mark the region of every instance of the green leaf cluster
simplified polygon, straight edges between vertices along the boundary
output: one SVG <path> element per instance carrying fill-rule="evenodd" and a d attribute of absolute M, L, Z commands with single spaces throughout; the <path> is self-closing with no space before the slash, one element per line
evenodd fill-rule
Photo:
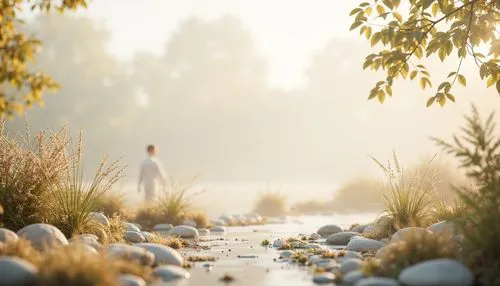
<path fill-rule="evenodd" d="M 46 90 L 54 90 L 58 88 L 57 83 L 43 72 L 34 70 L 30 67 L 30 63 L 34 62 L 37 53 L 41 46 L 41 42 L 35 38 L 22 31 L 23 21 L 19 18 L 26 6 L 34 10 L 48 12 L 56 10 L 62 13 L 66 10 L 75 10 L 80 7 L 86 8 L 88 0 L 65 0 L 61 1 L 43 0 L 36 1 L 26 0 L 10 0 L 8 1 L 0 1 L 0 118 L 22 112 L 23 108 L 31 105 L 35 103 L 39 104 L 43 103 L 42 97 Z"/>
<path fill-rule="evenodd" d="M 500 41 L 497 37 L 497 24 L 500 14 L 498 1 L 490 0 L 408 0 L 409 12 L 402 13 L 401 0 L 373 0 L 369 2 L 363 2 L 349 13 L 353 18 L 350 30 L 359 29 L 360 34 L 365 36 L 372 46 L 378 45 L 383 47 L 380 51 L 367 56 L 363 65 L 363 69 L 382 70 L 386 73 L 386 79 L 378 82 L 370 92 L 369 99 L 377 98 L 382 104 L 387 96 L 392 96 L 392 85 L 396 79 L 403 79 L 418 80 L 422 89 L 433 87 L 430 75 L 426 67 L 418 62 L 423 59 L 436 56 L 442 61 L 455 54 L 459 60 L 457 69 L 451 72 L 447 80 L 442 82 L 427 101 L 427 107 L 436 102 L 444 106 L 448 100 L 455 101 L 452 89 L 455 83 L 466 86 L 466 77 L 460 73 L 462 62 L 467 57 L 472 58 L 479 68 L 481 78 L 486 81 L 488 87 L 495 85 L 500 96 L 500 70 L 499 66 L 500 48 Z M 490 48 L 487 56 L 476 51 L 478 47 L 484 45 Z"/>

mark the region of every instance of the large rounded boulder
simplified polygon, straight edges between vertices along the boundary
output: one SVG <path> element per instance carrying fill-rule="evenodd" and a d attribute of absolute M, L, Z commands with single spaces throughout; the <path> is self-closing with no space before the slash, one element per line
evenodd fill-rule
<path fill-rule="evenodd" d="M 0 242 L 5 242 L 3 243 L 10 241 L 16 241 L 19 239 L 18 235 L 14 232 L 8 229 L 4 228 L 0 228 Z"/>
<path fill-rule="evenodd" d="M 115 244 L 111 244 L 107 246 L 107 252 L 110 257 L 121 259 L 131 260 L 136 261 L 143 265 L 150 266 L 154 264 L 155 260 L 155 256 L 153 253 L 142 247 L 131 245 L 117 243 Z"/>
<path fill-rule="evenodd" d="M 330 225 L 326 225 L 320 228 L 317 232 L 317 233 L 323 237 L 328 237 L 334 234 L 339 233 L 343 231 L 341 227 L 337 225 L 331 224 Z"/>
<path fill-rule="evenodd" d="M 182 266 L 184 261 L 181 255 L 174 249 L 170 247 L 158 244 L 152 243 L 139 243 L 135 245 L 140 247 L 154 254 L 155 260 L 155 264 L 158 265 L 165 264 L 178 266 Z"/>
<path fill-rule="evenodd" d="M 399 276 L 399 280 L 403 285 L 412 286 L 470 286 L 474 285 L 474 277 L 470 270 L 465 267 L 462 263 L 451 259 L 436 259 L 422 262 L 409 267 L 402 271 Z"/>
<path fill-rule="evenodd" d="M 97 222 L 106 227 L 110 227 L 110 224 L 108 219 L 103 213 L 95 212 L 91 212 L 87 215 L 89 219 Z"/>
<path fill-rule="evenodd" d="M 139 243 L 146 242 L 146 238 L 139 232 L 133 231 L 127 231 L 125 234 L 125 240 L 130 243 Z"/>
<path fill-rule="evenodd" d="M 328 245 L 347 245 L 351 239 L 351 238 L 359 235 L 359 233 L 355 232 L 339 232 L 341 233 L 336 233 L 331 235 L 326 239 L 325 243 Z"/>
<path fill-rule="evenodd" d="M 31 285 L 35 285 L 37 277 L 37 270 L 35 266 L 29 262 L 22 259 L 16 257 L 0 256 L 0 285 L 19 286 Z"/>
<path fill-rule="evenodd" d="M 432 232 L 424 228 L 416 227 L 409 227 L 398 230 L 391 238 L 391 243 L 393 243 L 405 240 L 408 238 L 415 237 L 421 237 L 434 234 Z"/>
<path fill-rule="evenodd" d="M 32 246 L 39 251 L 43 251 L 51 249 L 51 248 L 66 245 L 68 244 L 68 240 L 60 230 L 54 226 L 47 224 L 32 224 L 20 229 L 17 233 L 18 236 L 31 242 Z"/>
<path fill-rule="evenodd" d="M 186 279 L 190 277 L 190 273 L 188 272 L 183 268 L 178 266 L 172 265 L 163 265 L 165 266 L 160 266 L 154 269 L 153 273 L 153 277 L 154 276 L 160 279 L 164 282 L 166 282 L 181 279 Z"/>
<path fill-rule="evenodd" d="M 375 251 L 385 246 L 385 244 L 377 240 L 369 239 L 354 239 L 350 241 L 346 247 L 346 250 L 356 251 L 360 252 L 365 251 Z"/>
<path fill-rule="evenodd" d="M 196 228 L 189 226 L 183 225 L 179 225 L 181 226 L 177 226 L 170 230 L 169 234 L 175 236 L 177 236 L 183 238 L 195 238 L 199 236 L 199 234 Z"/>

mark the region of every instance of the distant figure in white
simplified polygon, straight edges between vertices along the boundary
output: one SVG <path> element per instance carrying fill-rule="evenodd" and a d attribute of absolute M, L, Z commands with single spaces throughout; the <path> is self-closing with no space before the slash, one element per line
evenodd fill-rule
<path fill-rule="evenodd" d="M 156 149 L 154 145 L 148 145 L 147 148 L 148 157 L 144 160 L 141 166 L 139 179 L 138 184 L 138 192 L 141 192 L 141 185 L 144 185 L 145 197 L 145 202 L 152 202 L 155 198 L 158 183 L 163 191 L 165 189 L 167 181 L 165 173 L 162 164 L 156 156 Z"/>

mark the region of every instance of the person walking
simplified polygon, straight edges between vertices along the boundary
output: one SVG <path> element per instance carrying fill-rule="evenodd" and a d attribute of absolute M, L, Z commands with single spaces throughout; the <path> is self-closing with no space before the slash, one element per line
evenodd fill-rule
<path fill-rule="evenodd" d="M 138 184 L 138 192 L 141 192 L 141 187 L 143 184 L 145 195 L 145 201 L 148 203 L 154 201 L 156 195 L 156 191 L 158 183 L 164 192 L 166 185 L 167 181 L 163 166 L 160 160 L 156 156 L 156 147 L 153 145 L 147 145 L 147 152 L 148 156 L 143 162 L 140 168 L 140 172 Z"/>

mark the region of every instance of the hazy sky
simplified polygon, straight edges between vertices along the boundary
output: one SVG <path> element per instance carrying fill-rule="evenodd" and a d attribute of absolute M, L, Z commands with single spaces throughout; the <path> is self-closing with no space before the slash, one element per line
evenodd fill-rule
<path fill-rule="evenodd" d="M 125 156 L 129 176 L 122 189 L 137 197 L 135 186 L 138 166 L 144 155 L 143 146 L 151 141 L 160 146 L 159 156 L 164 162 L 168 173 L 178 179 L 185 175 L 203 174 L 200 180 L 209 191 L 199 199 L 220 212 L 223 204 L 230 211 L 248 208 L 260 191 L 268 189 L 286 192 L 292 200 L 304 199 L 304 196 L 329 198 L 336 187 L 356 176 L 381 175 L 380 170 L 366 155 L 372 155 L 382 160 L 390 157 L 394 149 L 405 166 L 417 162 L 439 151 L 428 136 L 448 138 L 463 124 L 462 114 L 469 111 L 471 102 L 476 103 L 482 112 L 500 111 L 500 99 L 494 88 L 487 89 L 472 61 L 464 62 L 462 73 L 467 76 L 467 87 L 453 87 L 458 103 L 440 107 L 425 108 L 425 101 L 436 89 L 421 91 L 416 82 L 396 82 L 393 96 L 382 105 L 366 99 L 375 82 L 386 77 L 381 73 L 361 70 L 364 55 L 381 48 L 371 49 L 368 42 L 356 32 L 349 32 L 350 23 L 349 12 L 363 0 L 93 0 L 81 14 L 103 24 L 110 31 L 109 56 L 95 42 L 95 30 L 81 23 L 62 22 L 47 33 L 59 49 L 70 59 L 73 45 L 85 47 L 89 61 L 64 65 L 50 63 L 46 66 L 58 73 L 64 82 L 61 92 L 65 100 L 54 99 L 50 115 L 41 109 L 31 113 L 43 124 L 72 123 L 74 128 L 84 128 L 91 144 L 88 149 L 94 154 L 105 152 L 117 157 Z M 169 77 L 163 69 L 156 70 L 146 59 L 140 76 L 134 75 L 134 82 L 121 82 L 111 89 L 96 84 L 95 76 L 102 77 L 111 55 L 127 62 L 140 51 L 165 55 L 165 45 L 179 29 L 181 22 L 195 16 L 209 21 L 201 24 L 208 27 L 227 14 L 235 16 L 251 34 L 258 51 L 269 64 L 269 80 L 273 88 L 294 89 L 289 93 L 269 89 L 259 72 L 252 72 L 248 78 L 231 77 L 233 72 L 238 73 L 240 65 L 226 73 L 215 65 L 200 70 L 201 77 L 186 75 L 187 85 L 164 83 Z M 426 60 L 435 85 L 457 67 L 457 58 L 451 57 L 443 64 L 437 59 Z M 144 91 L 143 101 L 135 101 L 132 87 L 136 84 L 148 87 L 159 105 L 145 104 L 149 95 Z M 219 89 L 217 76 L 226 77 L 236 85 L 226 84 Z M 307 82 L 304 75 L 317 53 L 315 65 Z M 184 117 L 203 104 L 208 106 L 200 113 Z M 191 41 L 176 41 L 185 52 L 185 45 Z M 245 101 L 227 100 L 236 98 L 227 95 L 241 96 Z M 252 184 L 236 187 L 232 183 L 247 182 Z M 200 92 L 207 97 L 198 97 L 197 88 L 208 89 Z M 128 67 L 121 62 L 116 65 L 119 70 Z M 93 111 L 97 119 L 86 117 Z M 172 112 L 165 114 L 161 104 Z M 227 205 L 228 198 L 236 203 Z M 199 44 L 207 40 L 200 36 Z M 233 107 L 236 113 L 226 112 Z M 73 31 L 75 26 L 84 30 Z"/>
<path fill-rule="evenodd" d="M 159 52 L 163 49 L 165 43 L 168 38 L 182 20 L 194 15 L 207 19 L 214 19 L 228 13 L 241 18 L 243 23 L 251 31 L 258 49 L 270 60 L 270 81 L 275 86 L 287 88 L 301 86 L 304 82 L 302 73 L 314 51 L 322 47 L 333 37 L 356 37 L 357 33 L 349 33 L 349 11 L 357 5 L 357 1 L 309 0 L 269 0 L 265 1 L 233 0 L 181 0 L 102 0 L 93 2 L 84 14 L 104 22 L 112 31 L 112 40 L 111 51 L 123 59 L 128 59 L 136 52 L 141 50 Z"/>

